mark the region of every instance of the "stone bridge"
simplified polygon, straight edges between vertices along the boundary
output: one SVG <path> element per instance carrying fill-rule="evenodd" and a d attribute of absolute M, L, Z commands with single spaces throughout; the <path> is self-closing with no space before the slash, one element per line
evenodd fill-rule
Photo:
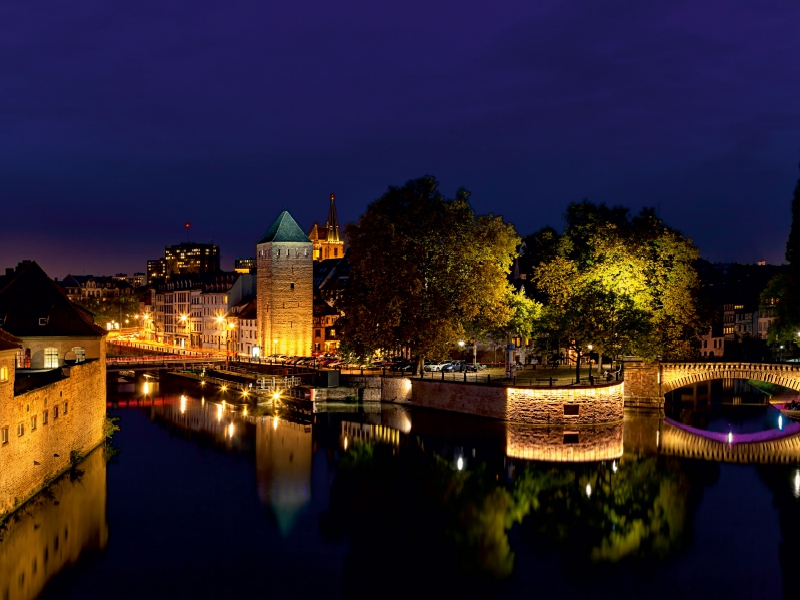
<path fill-rule="evenodd" d="M 625 359 L 625 388 L 624 395 L 626 407 L 662 407 L 664 402 L 664 394 L 687 385 L 717 379 L 751 379 L 772 383 L 791 389 L 800 391 L 800 365 L 738 362 L 686 362 L 656 361 L 647 363 L 639 359 Z"/>

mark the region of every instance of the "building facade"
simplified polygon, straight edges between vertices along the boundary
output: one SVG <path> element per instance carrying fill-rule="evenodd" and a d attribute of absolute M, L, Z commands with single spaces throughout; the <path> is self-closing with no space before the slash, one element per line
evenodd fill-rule
<path fill-rule="evenodd" d="M 256 246 L 257 274 L 257 311 L 260 351 L 262 355 L 273 355 L 310 356 L 312 351 L 313 293 L 313 272 L 312 243 L 288 212 L 283 210 Z"/>

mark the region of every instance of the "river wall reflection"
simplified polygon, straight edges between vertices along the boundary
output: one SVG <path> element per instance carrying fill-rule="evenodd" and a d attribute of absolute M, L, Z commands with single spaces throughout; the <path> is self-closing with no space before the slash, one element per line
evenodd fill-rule
<path fill-rule="evenodd" d="M 106 517 L 106 460 L 103 448 L 89 454 L 73 473 L 64 475 L 44 493 L 36 497 L 33 502 L 12 516 L 4 529 L 0 531 L 0 596 L 5 600 L 24 600 L 36 598 L 52 578 L 65 568 L 74 565 L 83 553 L 94 550 L 102 550 L 106 547 L 108 536 Z"/>

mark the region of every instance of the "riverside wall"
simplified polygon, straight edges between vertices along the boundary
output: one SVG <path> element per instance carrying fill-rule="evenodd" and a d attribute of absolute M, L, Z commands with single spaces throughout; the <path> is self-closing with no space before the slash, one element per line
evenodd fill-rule
<path fill-rule="evenodd" d="M 537 424 L 589 424 L 615 422 L 623 419 L 624 391 L 624 382 L 616 382 L 593 387 L 533 388 L 497 386 L 388 377 L 384 378 L 369 378 L 381 381 L 380 400 L 384 401 L 463 413 L 513 422 Z M 375 382 L 369 382 L 372 386 L 365 389 L 376 389 Z M 364 386 L 368 382 L 358 382 Z"/>
<path fill-rule="evenodd" d="M 53 478 L 70 468 L 72 452 L 84 455 L 103 442 L 106 404 L 105 356 L 101 358 L 77 364 L 70 368 L 69 376 L 50 384 L 17 395 L 13 395 L 13 380 L 3 386 L 6 393 L 0 406 L 0 428 L 7 429 L 7 442 L 0 446 L 0 518 L 15 509 L 49 484 Z"/>

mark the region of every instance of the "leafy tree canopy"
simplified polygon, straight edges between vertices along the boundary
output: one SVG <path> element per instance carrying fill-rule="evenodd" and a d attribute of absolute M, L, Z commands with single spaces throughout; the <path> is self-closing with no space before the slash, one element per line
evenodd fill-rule
<path fill-rule="evenodd" d="M 425 356 L 442 356 L 477 323 L 488 329 L 504 327 L 514 314 L 512 291 L 507 279 L 520 240 L 512 226 L 495 215 L 476 216 L 468 201 L 469 192 L 459 188 L 455 198 L 447 199 L 438 190 L 438 182 L 431 176 L 425 176 L 398 187 L 390 187 L 382 197 L 370 204 L 358 223 L 347 225 L 346 232 L 349 241 L 348 260 L 351 265 L 350 284 L 336 305 L 344 315 L 338 322 L 341 333 L 343 350 L 364 357 L 377 352 L 407 348 L 418 357 L 418 368 Z"/>
<path fill-rule="evenodd" d="M 693 263 L 699 255 L 691 240 L 665 225 L 651 209 L 644 209 L 637 215 L 631 216 L 627 208 L 593 204 L 585 200 L 569 206 L 565 215 L 566 226 L 563 233 L 554 240 L 551 227 L 525 239 L 548 241 L 535 247 L 546 247 L 532 266 L 532 278 L 536 287 L 536 294 L 544 300 L 544 321 L 549 331 L 567 340 L 581 354 L 590 343 L 599 352 L 612 356 L 629 353 L 651 358 L 657 356 L 684 357 L 692 355 L 699 324 L 696 305 L 698 279 Z"/>

